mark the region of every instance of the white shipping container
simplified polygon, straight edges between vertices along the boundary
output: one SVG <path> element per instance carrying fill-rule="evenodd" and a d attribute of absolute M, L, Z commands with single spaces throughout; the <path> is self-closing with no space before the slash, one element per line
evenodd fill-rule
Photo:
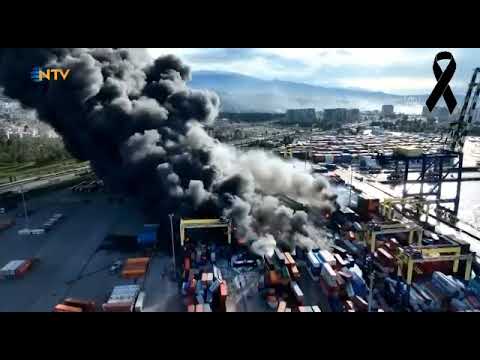
<path fill-rule="evenodd" d="M 14 276 L 18 268 L 22 266 L 25 262 L 25 260 L 13 260 L 8 263 L 1 269 L 0 270 L 0 275 L 5 276 Z"/>
<path fill-rule="evenodd" d="M 318 253 L 325 262 L 333 266 L 336 264 L 336 260 L 332 254 L 332 253 L 327 250 L 322 250 Z"/>
<path fill-rule="evenodd" d="M 31 234 L 34 235 L 41 235 L 45 234 L 45 230 L 43 229 L 33 229 L 32 231 L 31 229 Z"/>
<path fill-rule="evenodd" d="M 321 274 L 322 278 L 326 281 L 329 286 L 334 287 L 337 285 L 336 277 L 336 273 L 328 263 L 325 263 L 323 267 L 322 268 Z"/>
<path fill-rule="evenodd" d="M 21 235 L 29 235 L 31 234 L 31 230 L 29 229 L 22 229 L 18 231 L 18 234 Z"/>
<path fill-rule="evenodd" d="M 110 296 L 110 300 L 127 301 L 133 301 L 133 299 L 135 299 L 137 295 L 137 293 L 125 293 L 121 294 L 115 294 Z"/>
<path fill-rule="evenodd" d="M 320 262 L 312 251 L 310 251 L 307 253 L 307 257 L 308 259 L 310 264 L 315 268 L 319 268 L 321 266 Z"/>
<path fill-rule="evenodd" d="M 106 302 L 109 304 L 126 304 L 133 305 L 134 303 L 135 298 L 132 298 L 128 299 L 110 299 Z"/>
<path fill-rule="evenodd" d="M 292 289 L 294 293 L 297 298 L 303 298 L 303 293 L 299 286 L 296 282 L 293 282 L 291 283 Z"/>

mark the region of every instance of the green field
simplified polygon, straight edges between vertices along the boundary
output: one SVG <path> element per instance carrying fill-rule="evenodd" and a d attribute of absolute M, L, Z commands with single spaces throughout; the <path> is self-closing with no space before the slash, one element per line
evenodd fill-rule
<path fill-rule="evenodd" d="M 0 184 L 2 184 L 10 182 L 10 177 L 15 177 L 14 181 L 20 180 L 37 176 L 50 174 L 68 170 L 70 170 L 88 165 L 88 162 L 83 162 L 76 160 L 66 160 L 64 161 L 53 162 L 48 164 L 38 164 L 34 162 L 29 162 L 18 164 L 0 163 Z"/>

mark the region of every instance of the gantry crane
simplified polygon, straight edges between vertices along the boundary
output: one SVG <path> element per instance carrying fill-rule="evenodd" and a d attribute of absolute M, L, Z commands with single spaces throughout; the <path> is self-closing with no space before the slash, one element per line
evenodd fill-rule
<path fill-rule="evenodd" d="M 463 147 L 470 126 L 480 93 L 480 83 L 477 77 L 480 72 L 480 68 L 476 68 L 471 79 L 458 119 L 450 124 L 449 130 L 443 144 L 443 149 L 436 152 L 403 153 L 399 152 L 389 155 L 382 155 L 381 160 L 388 162 L 393 162 L 397 173 L 401 173 L 401 177 L 397 180 L 397 184 L 403 184 L 402 198 L 411 198 L 422 199 L 425 204 L 435 204 L 435 217 L 443 222 L 456 223 L 459 206 L 463 167 Z M 442 193 L 442 186 L 449 176 L 448 181 L 453 181 L 457 183 L 455 196 L 447 196 Z M 413 164 L 421 164 L 420 174 L 415 180 L 408 177 L 412 172 Z M 420 184 L 419 191 L 412 192 L 413 187 L 407 187 L 407 184 Z M 405 209 L 405 203 L 402 203 L 402 213 Z M 423 185 L 431 185 L 426 187 Z"/>
<path fill-rule="evenodd" d="M 480 68 L 476 68 L 473 74 L 458 120 L 451 122 L 449 132 L 445 141 L 446 148 L 450 151 L 462 153 L 465 140 L 468 130 L 473 118 L 474 113 L 480 93 L 480 82 L 477 82 L 477 76 L 480 71 Z M 474 92 L 472 99 L 470 99 L 473 92 Z"/>
<path fill-rule="evenodd" d="M 222 227 L 227 229 L 227 238 L 228 244 L 231 244 L 231 232 L 232 228 L 231 219 L 221 218 L 219 219 L 181 219 L 180 224 L 180 236 L 181 246 L 183 246 L 185 241 L 185 230 L 191 228 L 222 228 Z"/>

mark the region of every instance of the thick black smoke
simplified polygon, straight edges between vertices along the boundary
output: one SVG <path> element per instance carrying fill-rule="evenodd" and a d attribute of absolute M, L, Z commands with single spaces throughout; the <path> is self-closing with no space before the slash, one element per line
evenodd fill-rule
<path fill-rule="evenodd" d="M 48 123 L 62 136 L 69 151 L 79 159 L 89 160 L 97 175 L 114 189 L 133 194 L 142 199 L 149 212 L 155 214 L 161 223 L 172 212 L 182 217 L 216 217 L 227 215 L 233 218 L 240 234 L 254 242 L 251 248 L 259 253 L 270 252 L 276 240 L 289 245 L 299 244 L 309 247 L 317 246 L 322 240 L 305 213 L 296 213 L 279 203 L 276 194 L 284 194 L 305 199 L 317 206 L 328 206 L 327 182 L 301 170 L 294 170 L 285 162 L 259 151 L 242 152 L 212 139 L 203 129 L 203 124 L 211 124 L 217 116 L 220 104 L 218 96 L 214 92 L 189 89 L 186 84 L 190 77 L 190 69 L 174 56 L 165 56 L 152 61 L 144 52 L 125 49 L 0 49 L 0 83 L 6 95 L 19 101 L 24 107 L 36 109 L 40 119 Z M 64 68 L 70 69 L 70 74 L 66 81 L 51 81 L 33 82 L 29 76 L 33 66 Z"/>

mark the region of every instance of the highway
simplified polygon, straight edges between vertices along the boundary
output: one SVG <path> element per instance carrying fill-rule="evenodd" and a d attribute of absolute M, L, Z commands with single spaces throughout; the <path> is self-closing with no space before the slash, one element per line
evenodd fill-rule
<path fill-rule="evenodd" d="M 44 186 L 71 180 L 86 172 L 90 172 L 91 170 L 90 166 L 83 167 L 65 171 L 36 177 L 22 180 L 11 183 L 0 185 L 0 194 L 11 191 L 19 191 L 22 187 L 25 192 Z"/>

